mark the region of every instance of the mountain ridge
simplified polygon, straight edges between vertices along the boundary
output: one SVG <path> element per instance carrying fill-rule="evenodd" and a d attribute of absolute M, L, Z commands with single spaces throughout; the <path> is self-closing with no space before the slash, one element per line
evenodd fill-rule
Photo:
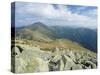
<path fill-rule="evenodd" d="M 91 29 L 85 28 L 75 28 L 69 27 L 65 26 L 67 27 L 59 26 L 61 27 L 57 26 L 59 27 L 55 26 L 48 26 L 40 22 L 36 22 L 38 23 L 35 23 L 25 27 L 24 28 L 25 29 L 28 29 L 33 32 L 39 32 L 35 34 L 40 34 L 44 36 L 40 36 L 39 35 L 40 39 L 42 37 L 44 38 L 42 39 L 47 39 L 43 37 L 46 36 L 47 38 L 48 36 L 48 39 L 52 40 L 56 39 L 60 39 L 63 38 L 64 39 L 68 39 L 76 42 L 80 44 L 86 48 L 87 48 L 95 52 L 96 52 L 96 48 L 97 50 L 96 45 L 97 45 L 96 42 L 97 44 L 96 40 L 97 36 L 96 32 Z M 18 30 L 16 34 L 19 32 L 20 35 L 20 30 L 22 30 L 23 28 L 19 30 Z M 35 36 L 34 33 L 33 35 Z M 88 41 L 90 42 L 87 42 Z"/>

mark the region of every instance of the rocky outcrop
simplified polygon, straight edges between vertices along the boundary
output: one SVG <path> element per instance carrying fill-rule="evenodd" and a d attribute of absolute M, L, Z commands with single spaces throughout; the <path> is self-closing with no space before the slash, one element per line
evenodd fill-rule
<path fill-rule="evenodd" d="M 12 48 L 12 62 L 15 62 L 15 64 L 12 64 L 13 70 L 14 68 L 16 73 L 35 72 L 53 71 L 61 71 L 70 70 L 85 69 L 92 69 L 97 68 L 97 60 L 96 55 L 91 54 L 88 50 L 87 52 L 85 51 L 79 51 L 81 52 L 70 50 L 69 49 L 67 50 L 65 49 L 61 50 L 58 48 L 56 48 L 52 51 L 46 51 L 40 50 L 40 48 L 32 46 L 20 44 L 16 44 L 16 46 Z"/>

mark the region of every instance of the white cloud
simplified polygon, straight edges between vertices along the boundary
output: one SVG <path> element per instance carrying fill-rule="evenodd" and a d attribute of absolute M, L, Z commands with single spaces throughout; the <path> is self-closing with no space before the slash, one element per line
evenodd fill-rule
<path fill-rule="evenodd" d="M 23 6 L 17 6 L 17 3 L 16 6 L 16 14 L 20 15 L 21 17 L 23 14 L 24 18 L 25 19 L 18 19 L 18 21 L 22 20 L 21 23 L 23 22 L 24 23 L 25 21 L 25 24 L 31 23 L 36 21 L 36 20 L 34 21 L 34 18 L 44 19 L 41 21 L 45 20 L 46 23 L 47 20 L 45 19 L 63 20 L 59 22 L 63 22 L 64 26 L 66 24 L 64 23 L 71 25 L 75 26 L 73 25 L 78 25 L 84 27 L 96 27 L 97 23 L 97 19 L 94 19 L 88 16 L 80 15 L 81 14 L 72 13 L 69 9 L 68 11 L 67 6 L 62 5 L 58 5 L 58 9 L 55 9 L 53 5 L 51 4 L 39 4 L 25 3 L 25 5 Z M 97 14 L 95 9 L 94 11 L 93 9 L 93 13 L 91 12 L 88 13 L 92 15 L 93 14 Z M 29 14 L 31 17 L 28 17 Z M 63 23 L 59 23 L 57 24 L 61 24 Z M 81 9 L 83 9 L 82 7 Z M 19 18 L 18 16 L 17 18 Z M 27 21 L 26 19 L 27 17 Z"/>

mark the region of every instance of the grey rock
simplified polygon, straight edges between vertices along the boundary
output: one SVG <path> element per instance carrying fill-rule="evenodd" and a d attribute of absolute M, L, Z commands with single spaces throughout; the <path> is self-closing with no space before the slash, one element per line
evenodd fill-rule
<path fill-rule="evenodd" d="M 73 70 L 82 69 L 83 69 L 81 64 L 74 64 L 76 65 L 72 67 Z"/>
<path fill-rule="evenodd" d="M 61 58 L 59 65 L 59 70 L 62 71 L 64 70 L 64 65 L 65 67 L 63 60 Z"/>
<path fill-rule="evenodd" d="M 72 66 L 73 68 L 75 64 L 71 58 L 65 55 L 64 56 L 64 61 L 65 65 L 64 70 L 72 70 Z"/>
<path fill-rule="evenodd" d="M 15 65 L 16 73 L 34 72 L 38 72 L 51 71 L 56 71 L 71 70 L 84 69 L 97 68 L 97 58 L 94 56 L 90 55 L 90 53 L 83 52 L 73 51 L 68 49 L 68 50 L 67 52 L 65 48 L 63 51 L 62 47 L 60 51 L 60 48 L 55 48 L 54 51 L 44 51 L 42 50 L 38 47 L 21 44 L 17 44 L 19 45 L 16 45 L 16 47 L 13 47 L 12 50 L 12 61 L 16 63 Z M 14 66 L 14 64 L 11 65 Z M 11 68 L 14 69 L 14 67 Z"/>
<path fill-rule="evenodd" d="M 85 67 L 90 68 L 96 68 L 96 64 L 92 63 L 94 62 L 89 61 L 85 61 Z"/>

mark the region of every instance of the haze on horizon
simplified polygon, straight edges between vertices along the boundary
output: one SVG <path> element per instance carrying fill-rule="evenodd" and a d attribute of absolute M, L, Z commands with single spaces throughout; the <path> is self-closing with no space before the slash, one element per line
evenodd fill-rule
<path fill-rule="evenodd" d="M 14 7 L 16 8 L 11 10 L 16 10 L 15 13 L 15 26 L 17 27 L 26 26 L 37 22 L 41 22 L 47 25 L 54 26 L 52 25 L 65 26 L 81 27 L 90 28 L 97 28 L 97 7 L 93 6 L 87 6 L 71 5 L 53 4 L 39 3 L 23 2 L 16 2 L 15 4 L 16 6 Z"/>

